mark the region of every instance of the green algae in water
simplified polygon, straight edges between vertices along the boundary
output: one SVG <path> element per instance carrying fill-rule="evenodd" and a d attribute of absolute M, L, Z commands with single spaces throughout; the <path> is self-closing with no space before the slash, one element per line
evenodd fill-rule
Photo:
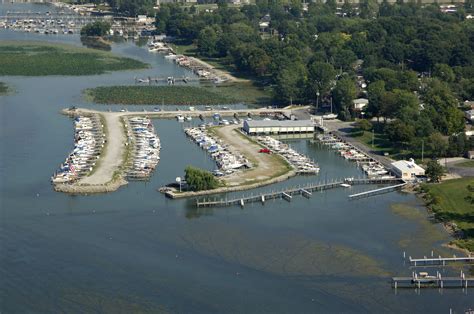
<path fill-rule="evenodd" d="M 440 226 L 433 223 L 427 216 L 426 209 L 413 206 L 402 203 L 400 204 L 392 204 L 391 209 L 394 214 L 407 220 L 410 220 L 416 223 L 416 227 L 414 231 L 406 232 L 404 233 L 398 243 L 401 248 L 420 247 L 432 247 L 435 242 L 449 241 L 449 236 Z"/>
<path fill-rule="evenodd" d="M 285 276 L 341 276 L 348 277 L 385 276 L 389 275 L 376 260 L 352 248 L 337 244 L 329 244 L 305 236 L 301 234 L 275 235 L 275 237 L 262 237 L 252 231 L 244 230 L 230 226 L 214 225 L 212 234 L 191 230 L 180 238 L 189 246 L 202 254 L 219 258 L 231 263 L 236 263 L 257 270 Z"/>

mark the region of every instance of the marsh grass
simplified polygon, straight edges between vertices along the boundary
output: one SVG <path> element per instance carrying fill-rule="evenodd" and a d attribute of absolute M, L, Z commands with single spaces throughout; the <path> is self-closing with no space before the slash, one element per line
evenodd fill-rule
<path fill-rule="evenodd" d="M 97 103 L 106 104 L 125 104 L 148 105 L 164 104 L 179 105 L 208 105 L 229 104 L 238 103 L 238 100 L 232 97 L 222 95 L 214 91 L 205 88 L 189 86 L 111 86 L 109 87 L 99 87 L 85 90 L 86 97 Z"/>
<path fill-rule="evenodd" d="M 23 43 L 6 41 L 0 44 L 0 76 L 10 75 L 13 76 L 35 76 L 58 75 L 69 75 L 73 76 L 102 74 L 109 71 L 113 71 L 148 68 L 148 65 L 140 61 L 134 59 L 116 56 L 112 53 L 84 48 L 61 44 L 38 43 L 34 42 Z"/>

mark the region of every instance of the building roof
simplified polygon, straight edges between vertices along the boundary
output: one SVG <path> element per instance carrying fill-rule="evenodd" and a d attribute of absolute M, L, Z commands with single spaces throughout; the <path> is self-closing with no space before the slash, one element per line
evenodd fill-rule
<path fill-rule="evenodd" d="M 247 120 L 243 123 L 245 123 L 250 127 L 314 127 L 314 125 L 313 121 L 309 120 L 281 120 L 283 121 L 275 120 L 255 120 L 247 121 Z"/>
<path fill-rule="evenodd" d="M 399 169 L 403 172 L 412 172 L 425 171 L 422 167 L 418 166 L 415 162 L 411 160 L 409 161 L 403 160 L 401 160 L 391 163 L 392 167 Z"/>
<path fill-rule="evenodd" d="M 470 115 L 474 115 L 474 109 L 469 110 L 466 111 L 464 112 Z"/>
<path fill-rule="evenodd" d="M 369 100 L 368 102 L 368 99 L 364 98 L 357 98 L 359 99 L 354 99 L 353 102 L 355 104 L 368 104 Z"/>

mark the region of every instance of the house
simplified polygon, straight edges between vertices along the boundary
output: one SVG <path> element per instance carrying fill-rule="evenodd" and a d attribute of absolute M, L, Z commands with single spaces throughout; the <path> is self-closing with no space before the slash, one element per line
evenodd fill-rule
<path fill-rule="evenodd" d="M 358 110 L 360 111 L 365 107 L 367 106 L 369 101 L 365 98 L 358 98 L 353 100 L 354 110 Z"/>
<path fill-rule="evenodd" d="M 309 120 L 285 120 L 281 121 L 275 120 L 253 120 L 249 121 L 244 121 L 243 130 L 248 134 L 277 134 L 300 133 L 310 133 L 314 132 L 315 127 L 313 121 Z"/>
<path fill-rule="evenodd" d="M 474 151 L 468 151 L 466 154 L 466 158 L 470 159 L 474 159 Z"/>
<path fill-rule="evenodd" d="M 474 122 L 474 109 L 470 109 L 472 110 L 465 111 L 465 115 L 466 119 L 470 121 L 470 122 Z"/>
<path fill-rule="evenodd" d="M 407 161 L 406 160 L 402 160 L 394 162 L 391 164 L 392 168 L 392 172 L 398 177 L 404 180 L 412 180 L 419 176 L 424 176 L 425 174 L 425 170 L 421 167 L 416 164 L 413 159 L 411 159 Z"/>

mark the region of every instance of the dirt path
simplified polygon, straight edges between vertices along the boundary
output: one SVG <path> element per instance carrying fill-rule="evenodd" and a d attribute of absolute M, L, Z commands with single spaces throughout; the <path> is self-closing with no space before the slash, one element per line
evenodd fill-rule
<path fill-rule="evenodd" d="M 251 184 L 268 180 L 272 178 L 283 174 L 290 171 L 285 161 L 277 155 L 267 154 L 258 152 L 262 147 L 256 143 L 251 141 L 243 135 L 237 131 L 239 127 L 238 125 L 231 125 L 227 126 L 215 128 L 215 133 L 224 143 L 229 145 L 229 150 L 238 155 L 244 155 L 252 164 L 252 168 L 248 170 L 239 171 L 225 178 L 225 181 L 228 186 L 234 186 Z"/>
<path fill-rule="evenodd" d="M 103 113 L 102 115 L 105 120 L 105 130 L 107 142 L 103 153 L 100 159 L 100 163 L 97 169 L 92 175 L 85 177 L 79 181 L 79 184 L 96 185 L 100 185 L 105 184 L 111 181 L 115 171 L 119 168 L 123 161 L 122 160 L 125 148 L 125 144 L 126 140 L 120 117 L 121 117 L 120 113 Z"/>

